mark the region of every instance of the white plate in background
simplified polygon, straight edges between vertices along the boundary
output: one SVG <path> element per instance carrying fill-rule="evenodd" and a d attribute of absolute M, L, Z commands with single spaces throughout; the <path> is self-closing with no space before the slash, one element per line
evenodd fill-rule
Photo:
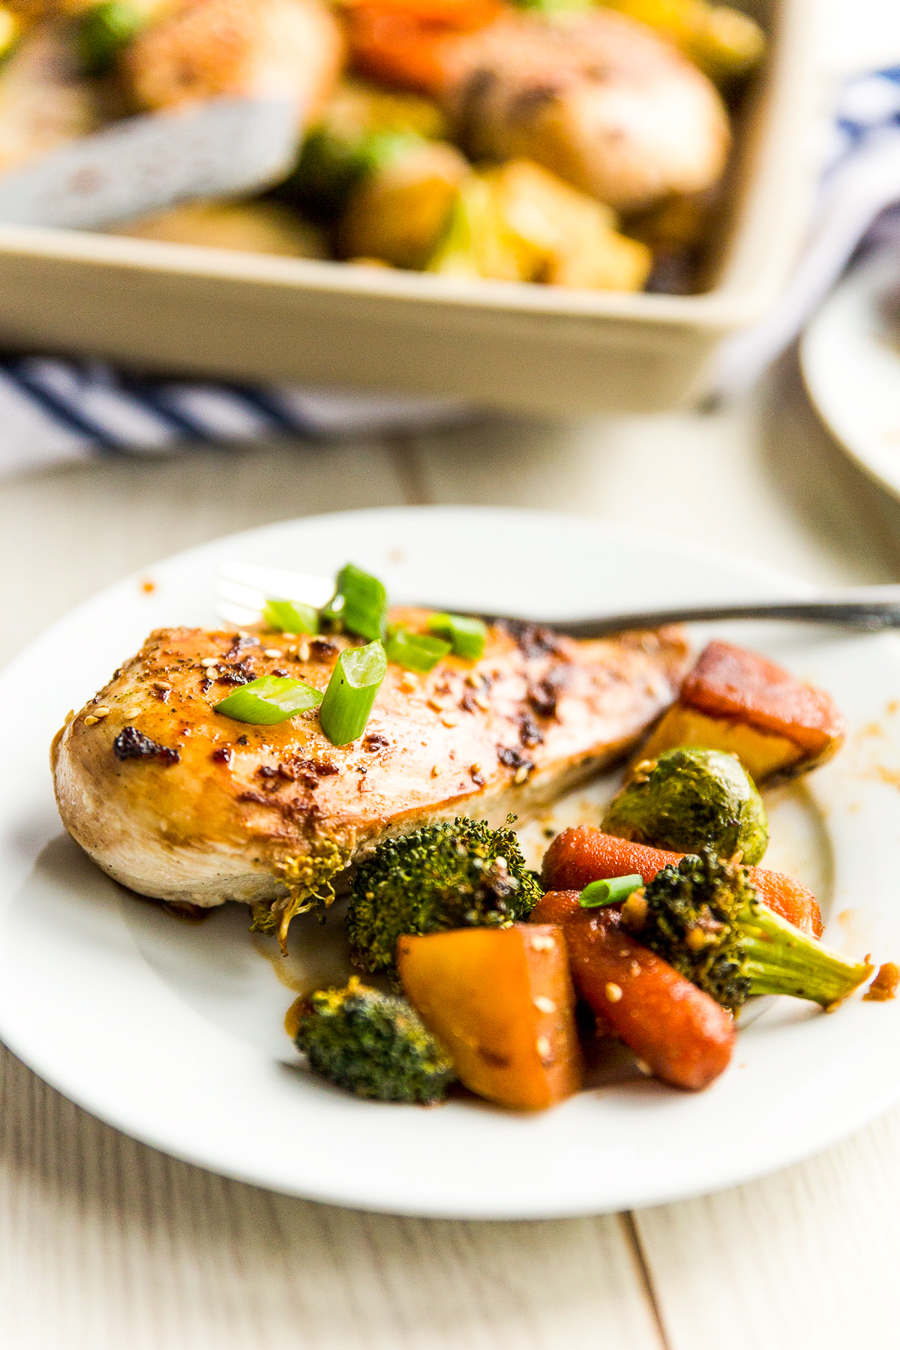
<path fill-rule="evenodd" d="M 900 496 L 900 249 L 877 254 L 849 273 L 830 295 L 807 328 L 800 342 L 800 360 L 806 387 L 815 406 L 835 437 L 866 472 L 895 495 Z"/>
<path fill-rule="evenodd" d="M 330 573 L 349 558 L 381 575 L 396 599 L 424 598 L 456 608 L 569 615 L 608 607 L 803 593 L 804 586 L 780 574 L 683 543 L 570 517 L 514 511 L 423 508 L 351 513 L 278 524 L 201 547 L 150 569 L 152 593 L 133 577 L 108 590 L 56 625 L 0 676 L 4 711 L 4 773 L 0 782 L 0 1034 L 14 1052 L 60 1091 L 121 1130 L 180 1157 L 240 1179 L 325 1201 L 397 1213 L 484 1218 L 550 1217 L 660 1203 L 744 1181 L 799 1159 L 859 1126 L 900 1098 L 900 1005 L 852 1002 L 831 1017 L 789 999 L 776 1002 L 741 1034 L 731 1068 L 704 1094 L 684 1094 L 647 1079 L 587 1092 L 547 1113 L 522 1116 L 463 1099 L 432 1110 L 358 1101 L 301 1072 L 280 1022 L 292 998 L 246 934 L 246 913 L 231 906 L 197 927 L 178 923 L 110 882 L 63 833 L 54 807 L 47 748 L 67 709 L 81 705 L 155 625 L 210 622 L 215 566 L 225 557 Z M 772 862 L 816 882 L 828 922 L 827 941 L 855 955 L 900 956 L 900 908 L 896 880 L 900 763 L 900 647 L 891 635 L 842 635 L 826 629 L 746 625 L 726 629 L 833 691 L 850 722 L 849 743 L 836 760 L 775 803 Z"/>

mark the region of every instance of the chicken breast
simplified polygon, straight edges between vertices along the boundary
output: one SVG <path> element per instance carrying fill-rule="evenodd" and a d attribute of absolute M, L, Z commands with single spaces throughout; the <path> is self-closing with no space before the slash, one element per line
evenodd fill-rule
<path fill-rule="evenodd" d="M 231 95 L 282 96 L 297 103 L 300 120 L 305 122 L 318 109 L 335 82 L 343 60 L 344 46 L 341 28 L 331 9 L 321 0 L 178 0 L 134 40 L 125 60 L 135 98 L 147 109 L 164 109 L 200 99 Z"/>
<path fill-rule="evenodd" d="M 179 628 L 154 631 L 144 646 L 58 734 L 52 752 L 59 814 L 71 835 L 109 875 L 144 895 L 208 908 L 232 899 L 254 904 L 260 927 L 285 927 L 291 915 L 333 895 L 333 884 L 354 860 L 389 833 L 404 833 L 434 820 L 466 813 L 501 823 L 509 812 L 527 815 L 628 751 L 676 695 L 689 662 L 686 641 L 681 629 L 626 633 L 615 639 L 581 643 L 527 626 L 514 631 L 493 627 L 482 659 L 474 665 L 449 657 L 427 675 L 414 676 L 390 664 L 363 739 L 337 749 L 322 734 L 315 710 L 274 726 L 245 725 L 213 710 L 235 687 L 262 675 L 290 674 L 324 690 L 345 640 Z M 415 624 L 422 612 L 394 611 L 393 620 Z"/>
<path fill-rule="evenodd" d="M 671 195 L 700 193 L 714 185 L 723 173 L 731 139 L 726 109 L 712 83 L 670 44 L 642 25 L 606 10 L 575 16 L 513 15 L 446 45 L 444 99 L 461 143 L 474 159 L 532 159 L 584 191 L 622 212 L 643 209 Z"/>

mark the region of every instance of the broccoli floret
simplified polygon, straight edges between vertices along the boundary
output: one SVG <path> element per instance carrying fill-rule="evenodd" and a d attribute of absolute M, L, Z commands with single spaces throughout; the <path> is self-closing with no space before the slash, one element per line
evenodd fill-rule
<path fill-rule="evenodd" d="M 829 1009 L 843 1000 L 871 974 L 871 965 L 853 963 L 820 944 L 763 905 L 744 868 L 704 850 L 661 869 L 646 888 L 631 895 L 623 907 L 623 922 L 641 941 L 725 1007 L 735 1012 L 750 995 L 783 994 L 814 1001 Z"/>
<path fill-rule="evenodd" d="M 451 1060 L 405 1000 L 380 993 L 361 984 L 354 976 L 345 988 L 315 991 L 302 1005 L 294 1043 L 306 1055 L 312 1071 L 359 1096 L 387 1101 L 431 1103 L 444 1098 L 455 1076 Z"/>
<path fill-rule="evenodd" d="M 526 868 L 515 834 L 510 828 L 492 829 L 484 822 L 461 817 L 453 821 L 427 826 L 402 838 L 383 841 L 370 858 L 361 864 L 355 877 L 347 919 L 348 932 L 356 963 L 365 970 L 393 969 L 397 942 L 400 935 L 428 933 L 471 926 L 502 926 L 526 917 L 542 895 L 535 876 Z"/>

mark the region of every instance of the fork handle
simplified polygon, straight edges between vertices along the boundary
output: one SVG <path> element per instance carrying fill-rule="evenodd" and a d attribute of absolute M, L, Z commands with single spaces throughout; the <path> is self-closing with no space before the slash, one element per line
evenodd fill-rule
<path fill-rule="evenodd" d="M 828 624 L 868 631 L 900 627 L 900 586 L 880 586 L 839 592 L 801 601 L 723 603 L 691 607 L 679 607 L 650 611 L 640 611 L 579 620 L 550 620 L 530 619 L 525 622 L 547 627 L 562 634 L 581 639 L 598 638 L 629 629 L 655 628 L 671 623 L 745 619 L 756 620 L 775 619 Z M 503 617 L 483 615 L 488 620 Z"/>

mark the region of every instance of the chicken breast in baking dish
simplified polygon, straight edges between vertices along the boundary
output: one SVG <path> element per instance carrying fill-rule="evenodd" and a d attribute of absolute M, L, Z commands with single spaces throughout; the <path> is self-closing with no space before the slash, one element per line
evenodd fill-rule
<path fill-rule="evenodd" d="M 640 210 L 675 194 L 701 193 L 715 185 L 724 170 L 731 139 L 727 111 L 711 81 L 670 44 L 644 26 L 602 9 L 574 15 L 513 14 L 447 45 L 442 95 L 461 144 L 474 159 L 530 158 L 618 211 Z"/>
<path fill-rule="evenodd" d="M 132 94 L 143 107 L 156 110 L 176 107 L 195 100 L 230 95 L 281 96 L 297 103 L 301 120 L 307 121 L 333 87 L 344 59 L 344 43 L 340 24 L 325 0 L 173 0 L 161 8 L 160 15 L 131 44 L 125 63 Z"/>
<path fill-rule="evenodd" d="M 388 834 L 407 832 L 431 821 L 468 813 L 500 824 L 510 811 L 525 817 L 627 752 L 676 696 L 689 661 L 686 638 L 677 627 L 582 643 L 538 629 L 492 626 L 482 659 L 473 664 L 447 657 L 427 675 L 416 676 L 390 664 L 362 739 L 340 748 L 326 740 L 314 710 L 273 726 L 248 725 L 216 712 L 214 706 L 241 684 L 264 675 L 292 675 L 324 691 L 344 639 L 180 628 L 158 630 L 56 737 L 53 749 L 55 788 L 61 817 L 70 834 L 111 877 L 146 896 L 207 908 L 234 899 L 253 904 L 258 927 L 284 929 L 291 915 L 333 895 L 333 884 L 359 856 Z M 422 612 L 393 611 L 392 621 L 416 624 Z"/>

